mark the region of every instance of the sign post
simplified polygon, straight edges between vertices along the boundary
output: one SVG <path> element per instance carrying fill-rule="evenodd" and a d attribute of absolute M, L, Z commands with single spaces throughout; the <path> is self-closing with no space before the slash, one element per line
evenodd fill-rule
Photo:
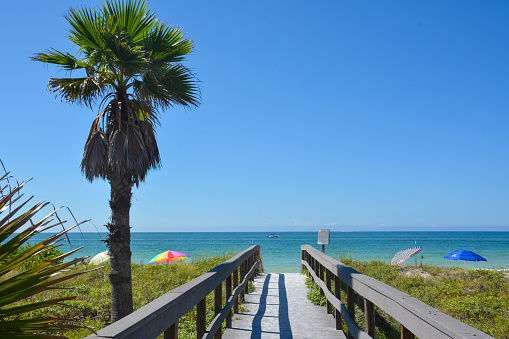
<path fill-rule="evenodd" d="M 330 243 L 330 229 L 319 229 L 318 232 L 318 244 L 321 244 L 322 246 L 322 253 L 325 253 L 325 245 L 329 245 Z"/>

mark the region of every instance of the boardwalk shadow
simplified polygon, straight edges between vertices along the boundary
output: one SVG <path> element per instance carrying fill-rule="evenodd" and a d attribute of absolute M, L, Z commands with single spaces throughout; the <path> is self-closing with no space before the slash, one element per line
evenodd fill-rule
<path fill-rule="evenodd" d="M 279 274 L 279 320 L 280 338 L 289 339 L 293 339 L 290 323 L 288 309 L 288 301 L 286 291 L 285 281 L 285 277 L 283 274 Z"/>
<path fill-rule="evenodd" d="M 278 321 L 280 338 L 288 339 L 292 339 L 293 337 L 289 319 L 288 306 L 288 302 L 285 283 L 285 278 L 283 274 L 278 274 L 278 284 L 279 300 Z M 264 318 L 267 307 L 267 298 L 269 290 L 269 285 L 272 274 L 268 274 L 264 282 L 260 297 L 259 306 L 258 310 L 252 322 L 252 326 L 251 339 L 261 339 L 262 331 L 262 319 Z M 269 304 L 274 306 L 277 304 Z"/>

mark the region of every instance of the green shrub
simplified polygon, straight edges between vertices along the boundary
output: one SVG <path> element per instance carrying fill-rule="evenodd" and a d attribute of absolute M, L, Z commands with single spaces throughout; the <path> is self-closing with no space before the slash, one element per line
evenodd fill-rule
<path fill-rule="evenodd" d="M 49 246 L 46 250 L 35 255 L 29 258 L 18 266 L 18 269 L 22 271 L 28 270 L 36 266 L 54 259 L 64 254 L 64 252 L 60 251 L 57 246 Z M 27 242 L 25 246 L 20 247 L 12 254 L 6 257 L 2 262 L 7 262 L 11 258 L 31 249 L 34 246 Z M 57 264 L 63 263 L 63 258 L 54 262 Z"/>

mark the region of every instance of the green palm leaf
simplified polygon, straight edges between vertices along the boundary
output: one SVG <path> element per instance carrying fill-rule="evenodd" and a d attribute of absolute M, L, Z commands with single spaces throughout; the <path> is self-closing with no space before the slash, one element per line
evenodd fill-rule
<path fill-rule="evenodd" d="M 21 199 L 23 195 L 19 194 L 24 184 L 23 182 L 12 190 L 7 184 L 0 189 L 0 325 L 0 338 L 60 337 L 49 333 L 65 331 L 71 328 L 79 328 L 84 326 L 76 325 L 72 319 L 64 319 L 56 315 L 46 315 L 40 319 L 27 318 L 27 314 L 35 310 L 46 308 L 75 298 L 73 297 L 62 297 L 52 298 L 37 302 L 30 302 L 27 298 L 47 290 L 65 281 L 87 272 L 65 273 L 73 265 L 83 260 L 84 258 L 75 259 L 67 262 L 62 262 L 65 258 L 76 252 L 79 248 L 34 265 L 30 268 L 22 269 L 23 264 L 55 247 L 61 238 L 74 227 L 60 231 L 33 245 L 21 248 L 23 244 L 37 234 L 55 227 L 62 227 L 62 222 L 52 223 L 56 210 L 38 220 L 33 220 L 48 203 L 39 202 L 33 205 L 29 205 L 31 198 L 25 201 Z M 0 183 L 5 182 L 8 178 L 7 174 L 0 178 Z"/>
<path fill-rule="evenodd" d="M 108 1 L 106 5 L 103 5 L 103 12 L 108 13 L 108 17 L 117 25 L 117 29 L 128 33 L 133 43 L 137 43 L 153 28 L 157 21 L 155 15 L 151 10 L 147 9 L 147 4 L 143 2 L 128 1 L 124 3 L 115 3 Z"/>
<path fill-rule="evenodd" d="M 85 8 L 78 8 L 77 10 L 71 9 L 65 17 L 72 27 L 69 32 L 69 39 L 79 46 L 82 51 L 99 50 L 104 49 L 104 44 L 101 38 L 100 32 L 104 20 L 103 20 L 98 12 Z"/>
<path fill-rule="evenodd" d="M 77 69 L 83 68 L 86 66 L 82 63 L 72 55 L 68 53 L 61 52 L 53 49 L 45 53 L 38 53 L 34 55 L 31 59 L 34 61 L 39 61 L 58 65 L 65 70 L 70 71 Z"/>

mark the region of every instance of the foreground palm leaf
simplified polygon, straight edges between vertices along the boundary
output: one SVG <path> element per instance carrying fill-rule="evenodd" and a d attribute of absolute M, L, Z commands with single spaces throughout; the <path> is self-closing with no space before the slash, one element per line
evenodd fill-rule
<path fill-rule="evenodd" d="M 186 39 L 182 31 L 159 21 L 143 1 L 119 0 L 117 2 L 109 1 L 98 9 L 83 8 L 71 9 L 66 17 L 71 27 L 68 38 L 79 48 L 76 56 L 53 49 L 33 55 L 32 60 L 56 65 L 66 71 L 79 73 L 80 77 L 51 78 L 48 87 L 66 102 L 84 104 L 91 107 L 96 100 L 100 102 L 99 112 L 92 124 L 84 149 L 81 167 L 82 172 L 89 181 L 99 178 L 109 180 L 111 187 L 110 207 L 112 211 L 111 222 L 106 225 L 110 232 L 108 242 L 111 257 L 112 323 L 133 311 L 132 297 L 130 235 L 129 215 L 133 185 L 143 181 L 148 171 L 160 166 L 160 157 L 155 135 L 155 126 L 158 122 L 158 111 L 177 105 L 191 107 L 199 105 L 199 92 L 194 75 L 181 63 L 194 47 L 192 41 Z"/>
<path fill-rule="evenodd" d="M 9 175 L 5 174 L 0 179 L 0 327 L 0 338 L 10 338 L 57 337 L 53 335 L 45 335 L 40 332 L 61 332 L 71 328 L 78 328 L 83 326 L 75 325 L 71 319 L 64 319 L 57 315 L 49 314 L 42 318 L 36 319 L 18 319 L 25 314 L 34 310 L 48 307 L 67 300 L 74 299 L 74 297 L 57 298 L 34 303 L 27 302 L 27 298 L 55 287 L 59 283 L 84 273 L 66 274 L 61 273 L 68 271 L 70 266 L 86 259 L 79 258 L 63 263 L 63 259 L 76 252 L 79 248 L 24 270 L 23 265 L 28 261 L 53 247 L 65 234 L 78 225 L 58 232 L 45 240 L 32 246 L 22 247 L 27 241 L 40 232 L 46 231 L 58 226 L 62 226 L 62 222 L 53 222 L 54 211 L 36 222 L 35 217 L 48 203 L 37 203 L 33 205 L 28 205 L 30 200 L 22 201 L 23 195 L 19 193 L 24 186 L 23 182 L 13 189 L 8 184 Z"/>

